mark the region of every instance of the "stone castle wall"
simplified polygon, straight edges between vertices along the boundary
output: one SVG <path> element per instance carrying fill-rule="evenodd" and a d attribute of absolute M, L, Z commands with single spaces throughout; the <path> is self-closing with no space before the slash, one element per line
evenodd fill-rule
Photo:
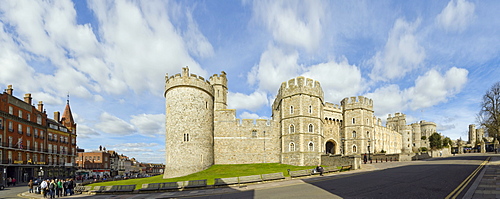
<path fill-rule="evenodd" d="M 223 110 L 217 110 L 215 114 L 216 118 L 214 122 L 214 150 L 215 164 L 238 164 L 261 163 L 278 163 L 280 160 L 281 144 L 279 141 L 279 134 L 276 125 L 270 120 L 259 119 L 255 120 L 251 119 L 245 119 L 241 120 L 236 118 L 236 110 L 232 109 L 227 109 Z"/>

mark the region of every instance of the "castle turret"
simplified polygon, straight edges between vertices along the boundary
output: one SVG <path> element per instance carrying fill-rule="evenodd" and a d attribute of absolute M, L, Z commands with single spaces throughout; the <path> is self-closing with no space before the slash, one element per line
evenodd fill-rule
<path fill-rule="evenodd" d="M 374 123 L 373 118 L 373 102 L 371 99 L 361 96 L 356 97 L 344 98 L 341 102 L 343 111 L 344 121 L 343 138 L 345 139 L 344 146 L 344 151 L 346 155 L 359 154 L 368 153 L 368 146 L 370 146 L 372 139 L 373 129 Z"/>
<path fill-rule="evenodd" d="M 281 118 L 280 132 L 282 137 L 282 163 L 287 164 L 303 166 L 309 165 L 310 166 L 320 164 L 320 154 L 324 152 L 323 127 L 322 119 L 323 117 L 323 90 L 318 82 L 308 78 L 298 77 L 285 82 L 283 82 L 281 86 L 273 106 L 274 114 L 281 114 L 272 116 L 274 117 Z"/>
<path fill-rule="evenodd" d="M 421 131 L 421 127 L 419 123 L 412 123 L 411 125 L 413 133 L 413 148 L 414 146 L 416 151 L 417 150 L 421 147 L 422 134 Z"/>
<path fill-rule="evenodd" d="M 214 116 L 214 90 L 210 83 L 203 78 L 189 73 L 188 67 L 184 67 L 181 73 L 170 77 L 166 76 L 166 82 L 164 95 L 166 99 L 166 164 L 163 178 L 169 178 L 182 176 L 201 171 L 210 167 L 214 163 L 213 132 L 214 126 L 213 122 Z"/>
<path fill-rule="evenodd" d="M 226 74 L 223 70 L 220 75 L 214 74 L 214 75 L 210 77 L 210 82 L 213 87 L 214 91 L 214 99 L 215 107 L 214 105 L 215 110 L 227 109 L 227 94 L 228 90 L 227 85 L 227 79 Z"/>
<path fill-rule="evenodd" d="M 476 142 L 476 129 L 474 124 L 470 124 L 469 127 L 469 131 L 468 133 L 469 139 L 468 143 L 472 145 L 473 146 L 475 146 Z"/>

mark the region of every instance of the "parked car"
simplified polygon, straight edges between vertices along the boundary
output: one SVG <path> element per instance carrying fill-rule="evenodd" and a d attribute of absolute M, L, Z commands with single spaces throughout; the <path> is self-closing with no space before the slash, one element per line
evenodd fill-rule
<path fill-rule="evenodd" d="M 5 187 L 3 184 L 0 184 L 0 190 L 3 190 Z"/>

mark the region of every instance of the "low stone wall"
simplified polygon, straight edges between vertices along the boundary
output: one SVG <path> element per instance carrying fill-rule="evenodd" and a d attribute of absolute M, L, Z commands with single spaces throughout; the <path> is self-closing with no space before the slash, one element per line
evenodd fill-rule
<path fill-rule="evenodd" d="M 326 166 L 332 166 L 339 167 L 348 165 L 352 165 L 353 166 L 352 169 L 359 169 L 361 164 L 361 156 L 357 155 L 351 156 L 331 155 L 321 155 L 321 165 Z"/>

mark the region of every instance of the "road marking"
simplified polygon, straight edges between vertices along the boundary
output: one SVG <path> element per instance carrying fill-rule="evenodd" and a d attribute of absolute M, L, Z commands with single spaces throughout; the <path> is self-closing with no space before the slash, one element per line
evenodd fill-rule
<path fill-rule="evenodd" d="M 446 195 L 445 199 L 455 199 L 471 181 L 487 163 L 490 159 L 492 157 L 489 157 L 479 165 L 464 181 L 447 196 Z"/>

